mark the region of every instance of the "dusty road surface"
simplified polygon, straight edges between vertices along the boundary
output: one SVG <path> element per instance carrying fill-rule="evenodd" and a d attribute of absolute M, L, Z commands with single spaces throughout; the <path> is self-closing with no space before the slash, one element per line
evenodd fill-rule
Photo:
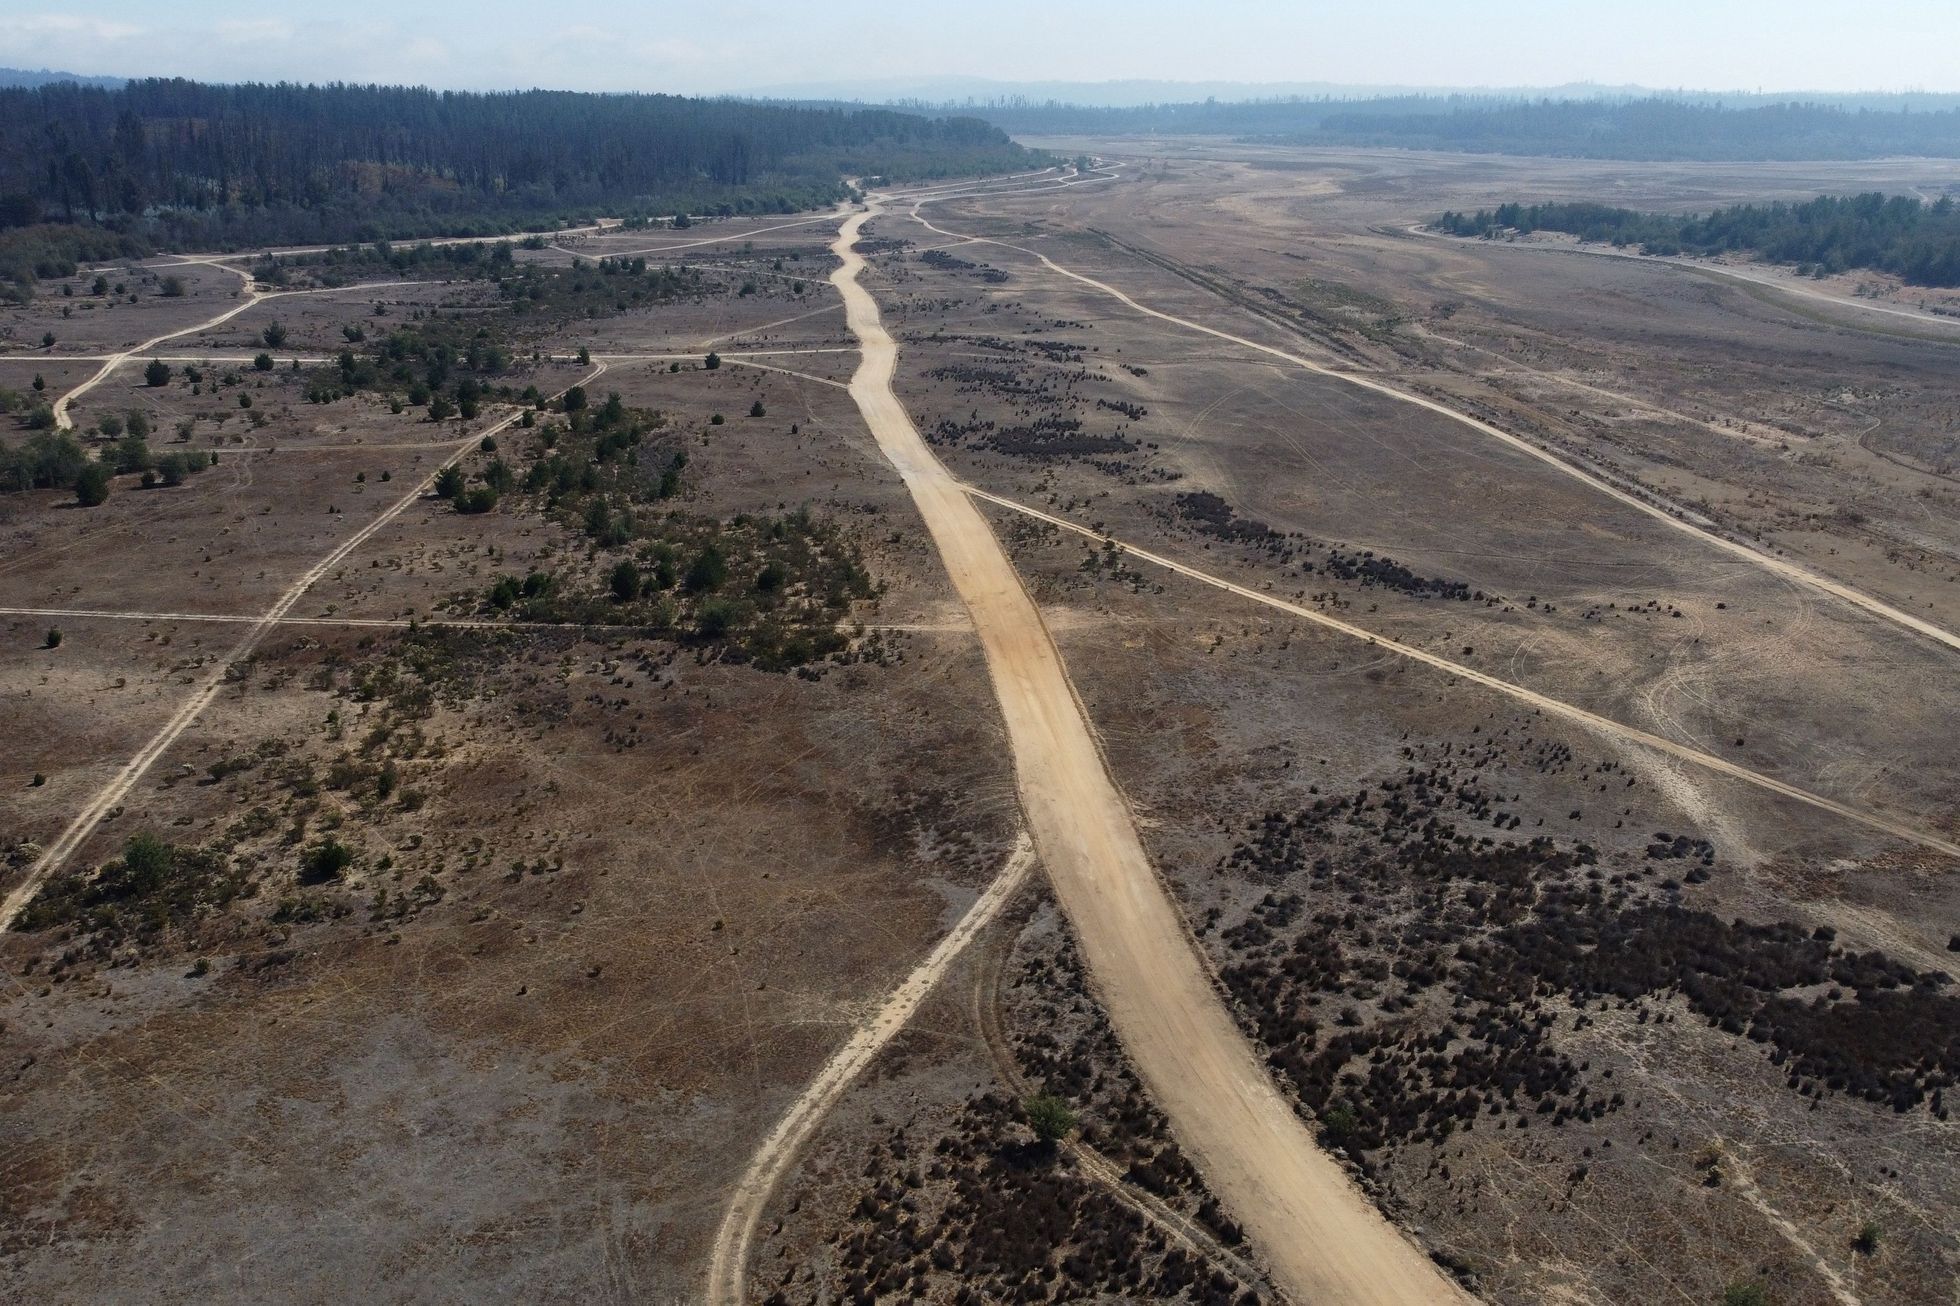
<path fill-rule="evenodd" d="M 1011 740 L 1020 799 L 1044 866 L 1072 924 L 1113 1026 L 1155 1099 L 1215 1193 L 1243 1224 L 1284 1288 L 1299 1302 L 1407 1303 L 1461 1300 L 1463 1294 L 1364 1198 L 1278 1094 L 1218 996 L 1140 842 L 1131 811 L 1117 791 L 1050 634 L 996 538 L 966 493 L 933 456 L 891 388 L 897 353 L 871 294 L 857 283 L 865 262 L 854 250 L 861 226 L 880 208 L 848 218 L 832 248 L 842 265 L 832 276 L 863 354 L 849 389 L 884 454 L 901 473 L 980 638 Z"/>

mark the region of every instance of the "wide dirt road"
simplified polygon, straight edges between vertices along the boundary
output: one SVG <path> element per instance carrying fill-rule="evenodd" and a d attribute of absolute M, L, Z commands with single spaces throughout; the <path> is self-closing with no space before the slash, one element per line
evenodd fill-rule
<path fill-rule="evenodd" d="M 1463 1295 L 1358 1192 L 1278 1094 L 1218 997 L 1141 845 L 1132 814 L 1110 777 L 1057 650 L 1005 553 L 972 501 L 933 456 L 891 388 L 897 353 L 872 296 L 857 283 L 865 262 L 854 250 L 860 228 L 878 207 L 846 220 L 832 248 L 843 264 L 832 276 L 863 354 L 849 389 L 881 449 L 903 476 L 980 637 L 1013 748 L 1020 799 L 1043 863 L 1074 929 L 1114 1028 L 1184 1149 L 1269 1262 L 1279 1283 L 1299 1302 L 1419 1303 L 1463 1300 Z"/>

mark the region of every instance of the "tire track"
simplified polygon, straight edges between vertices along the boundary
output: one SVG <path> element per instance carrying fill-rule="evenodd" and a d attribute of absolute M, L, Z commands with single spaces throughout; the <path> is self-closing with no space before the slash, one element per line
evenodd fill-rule
<path fill-rule="evenodd" d="M 1763 553 L 1684 520 L 1529 441 L 1435 401 L 1355 373 L 1338 370 L 1291 352 L 1145 306 L 1114 286 L 1064 267 L 1040 252 L 1000 240 L 951 231 L 931 223 L 919 212 L 926 204 L 957 196 L 923 198 L 911 206 L 910 216 L 922 226 L 938 235 L 992 245 L 1030 256 L 1052 272 L 1103 293 L 1144 316 L 1217 338 L 1296 365 L 1304 370 L 1431 411 L 1462 424 L 1535 459 L 1609 497 L 1706 544 L 1782 576 L 1831 595 L 1874 615 L 1960 652 L 1960 635 L 1900 610 L 1858 590 L 1799 565 Z"/>
<path fill-rule="evenodd" d="M 1683 744 L 1633 727 L 1299 604 L 1242 585 L 1031 506 L 964 484 L 966 494 L 1093 540 L 1114 542 L 1128 555 L 1324 627 L 1499 692 L 1599 732 L 1642 745 L 1953 858 L 1960 858 L 1960 844 L 1906 826 L 1873 812 L 1852 807 Z"/>
<path fill-rule="evenodd" d="M 747 1306 L 747 1265 L 754 1236 L 764 1210 L 783 1174 L 844 1092 L 908 1021 L 954 960 L 1000 912 L 1025 882 L 1034 861 L 1034 846 L 1024 832 L 996 878 L 925 959 L 846 1042 L 790 1106 L 755 1153 L 735 1189 L 716 1236 L 710 1258 L 708 1300 L 718 1306 Z"/>

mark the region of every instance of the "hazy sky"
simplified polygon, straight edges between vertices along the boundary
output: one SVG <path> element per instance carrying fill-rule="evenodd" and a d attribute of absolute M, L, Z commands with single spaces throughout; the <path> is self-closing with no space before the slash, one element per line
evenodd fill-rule
<path fill-rule="evenodd" d="M 783 83 L 955 75 L 1014 80 L 1156 79 L 1486 85 L 1553 84 L 1577 80 L 1705 89 L 1960 90 L 1960 0 L 1502 0 L 972 0 L 658 0 L 544 4 L 536 0 L 336 0 L 0 0 L 0 64 L 118 75 L 171 74 L 218 80 L 369 80 L 472 88 L 526 86 L 714 92 Z"/>

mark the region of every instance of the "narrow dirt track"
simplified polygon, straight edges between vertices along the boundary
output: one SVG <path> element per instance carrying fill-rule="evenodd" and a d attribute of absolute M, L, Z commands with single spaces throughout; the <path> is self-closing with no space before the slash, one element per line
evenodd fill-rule
<path fill-rule="evenodd" d="M 57 428 L 65 430 L 74 429 L 68 408 L 78 399 L 104 381 L 135 356 L 149 352 L 160 344 L 218 326 L 248 310 L 270 300 L 303 295 L 332 293 L 365 287 L 352 286 L 284 291 L 248 291 L 240 302 L 211 318 L 150 338 L 123 351 L 102 356 L 104 360 L 98 371 L 58 398 L 53 409 Z M 174 267 L 197 263 L 220 267 L 245 279 L 246 286 L 251 284 L 251 274 L 211 259 L 185 259 Z"/>
<path fill-rule="evenodd" d="M 857 281 L 865 263 L 855 248 L 861 226 L 882 209 L 875 205 L 844 222 L 833 248 L 842 265 L 832 276 L 863 354 L 849 388 L 880 448 L 904 479 L 980 638 L 1012 745 L 1021 804 L 1057 896 L 1070 919 L 1112 1025 L 1172 1128 L 1214 1192 L 1248 1231 L 1282 1287 L 1300 1302 L 1419 1303 L 1465 1300 L 1464 1295 L 1355 1188 L 1277 1091 L 1224 1006 L 1141 844 L 1132 813 L 1113 782 L 1050 634 L 983 516 L 931 452 L 892 390 L 897 351 L 872 296 Z"/>
<path fill-rule="evenodd" d="M 23 877 L 0 901 L 0 932 L 9 928 L 48 876 L 57 871 L 154 764 L 211 703 L 228 680 L 231 666 L 249 655 L 266 634 L 281 624 L 303 594 L 352 552 L 421 497 L 441 471 L 475 448 L 484 436 L 498 433 L 515 423 L 522 414 L 517 411 L 452 446 L 442 463 L 372 520 L 307 570 L 259 617 L 225 656 L 213 663 L 204 681 L 126 765 L 98 792 Z M 579 384 L 589 383 L 607 369 L 601 362 Z"/>
<path fill-rule="evenodd" d="M 1877 617 L 1931 639 L 1953 650 L 1960 650 L 1960 636 L 1801 565 L 1777 558 L 1681 519 L 1540 446 L 1441 403 L 1361 375 L 1330 367 L 1289 351 L 1148 307 L 1114 286 L 1065 267 L 1036 250 L 1005 241 L 944 229 L 927 220 L 919 211 L 925 204 L 958 197 L 952 195 L 923 198 L 912 205 L 910 217 L 929 231 L 942 236 L 1012 250 L 1036 259 L 1046 269 L 1112 298 L 1139 314 L 1277 358 L 1310 372 L 1437 413 L 1503 443 L 1676 530 L 1776 574 L 1849 603 Z"/>
<path fill-rule="evenodd" d="M 1960 858 L 1960 845 L 1867 809 L 1841 803 L 1695 748 L 1637 728 L 1369 630 L 1310 607 L 1248 587 L 1039 509 L 966 484 L 967 494 L 1096 541 L 1115 543 L 1125 554 L 1309 622 L 1366 642 L 1369 646 L 1431 666 L 1450 675 L 1493 690 L 1608 736 L 1638 744 L 1950 857 Z"/>
<path fill-rule="evenodd" d="M 121 352 L 109 355 L 97 372 L 61 396 L 54 405 L 54 416 L 57 427 L 64 430 L 74 429 L 69 409 L 73 402 L 105 380 L 132 357 L 145 352 L 164 342 L 217 326 L 276 295 L 253 291 L 233 307 L 208 319 L 183 328 L 156 336 Z"/>
<path fill-rule="evenodd" d="M 995 917 L 1025 882 L 1034 861 L 1033 846 L 1024 834 L 1000 872 L 952 929 L 868 1021 L 864 1022 L 788 1109 L 758 1149 L 741 1178 L 717 1232 L 710 1259 L 708 1300 L 718 1306 L 743 1306 L 748 1301 L 747 1268 L 751 1244 L 764 1209 L 783 1173 L 846 1089 L 908 1021 L 957 957 Z"/>

